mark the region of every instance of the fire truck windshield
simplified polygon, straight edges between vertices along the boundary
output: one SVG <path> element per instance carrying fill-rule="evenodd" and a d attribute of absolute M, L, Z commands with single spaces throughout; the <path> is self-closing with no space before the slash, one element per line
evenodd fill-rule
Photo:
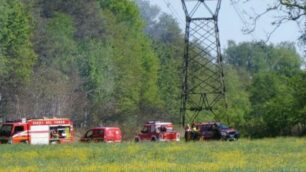
<path fill-rule="evenodd" d="M 3 125 L 1 128 L 0 132 L 0 136 L 4 136 L 8 137 L 11 136 L 11 131 L 13 127 L 12 125 Z"/>
<path fill-rule="evenodd" d="M 170 127 L 165 128 L 167 129 L 167 132 L 172 132 L 174 130 L 172 129 L 174 128 Z"/>

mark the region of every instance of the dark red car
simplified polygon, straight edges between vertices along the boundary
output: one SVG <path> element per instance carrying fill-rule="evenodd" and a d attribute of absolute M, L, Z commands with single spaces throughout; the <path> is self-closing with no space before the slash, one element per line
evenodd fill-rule
<path fill-rule="evenodd" d="M 108 142 L 106 143 L 115 142 L 121 142 L 122 140 L 122 136 L 120 128 L 114 127 L 96 127 L 98 128 L 93 128 L 87 131 L 84 135 L 80 140 L 82 142 Z"/>
<path fill-rule="evenodd" d="M 152 121 L 148 121 L 150 122 L 145 123 L 143 128 L 140 133 L 135 136 L 135 140 L 136 142 L 143 141 L 179 141 L 180 139 L 180 134 L 177 132 L 173 130 L 173 124 L 170 122 Z"/>
<path fill-rule="evenodd" d="M 195 125 L 191 127 L 190 131 L 185 133 L 185 138 L 187 141 L 192 140 L 197 140 L 201 139 L 208 140 L 231 140 L 229 141 L 237 140 L 240 136 L 240 134 L 236 129 L 228 127 L 228 126 L 222 123 L 218 122 L 201 122 L 203 123 L 199 123 L 193 124 Z M 196 128 L 196 130 L 195 130 L 191 128 Z"/>

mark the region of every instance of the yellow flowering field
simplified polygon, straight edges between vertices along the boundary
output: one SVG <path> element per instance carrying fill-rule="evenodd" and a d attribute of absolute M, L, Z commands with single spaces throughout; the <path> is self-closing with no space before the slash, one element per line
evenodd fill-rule
<path fill-rule="evenodd" d="M 107 144 L 101 143 L 83 144 L 79 143 L 66 145 L 47 145 L 43 146 L 31 145 L 0 145 L 0 172 L 14 171 L 18 172 L 45 171 L 108 171 L 189 171 L 280 171 L 306 171 L 306 138 L 276 138 L 272 139 L 264 139 L 252 140 L 244 139 L 234 142 L 208 141 L 186 143 L 183 141 L 176 143 L 140 143 L 126 142 L 119 144 Z"/>

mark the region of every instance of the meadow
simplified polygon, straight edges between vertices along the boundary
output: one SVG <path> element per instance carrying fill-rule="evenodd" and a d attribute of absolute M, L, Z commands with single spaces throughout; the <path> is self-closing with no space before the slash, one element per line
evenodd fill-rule
<path fill-rule="evenodd" d="M 218 141 L 200 142 L 194 142 L 186 143 L 183 141 L 175 143 L 140 143 L 126 142 L 119 144 L 110 144 L 98 143 L 84 144 L 78 143 L 66 145 L 47 145 L 43 146 L 33 145 L 0 145 L 0 172 L 13 171 L 13 172 L 42 171 L 142 171 L 252 171 L 306 171 L 306 138 L 272 138 L 270 139 L 261 139 L 255 140 L 243 139 L 233 142 Z"/>

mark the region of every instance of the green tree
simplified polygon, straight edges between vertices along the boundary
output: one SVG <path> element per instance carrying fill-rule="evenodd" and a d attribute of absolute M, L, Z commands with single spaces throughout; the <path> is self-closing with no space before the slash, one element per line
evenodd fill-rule
<path fill-rule="evenodd" d="M 298 115 L 296 119 L 294 119 L 294 124 L 299 124 L 299 123 L 303 125 L 305 130 L 306 124 L 306 73 L 304 70 L 297 75 L 292 78 L 292 83 L 294 92 L 293 95 L 295 99 L 294 100 L 294 107 L 295 111 L 297 114 Z"/>
<path fill-rule="evenodd" d="M 224 70 L 225 76 L 226 97 L 227 105 L 227 109 L 221 109 L 221 111 L 218 111 L 215 118 L 216 119 L 220 121 L 223 121 L 229 125 L 238 128 L 243 128 L 246 124 L 246 118 L 249 113 L 250 113 L 251 109 L 251 103 L 249 99 L 249 93 L 241 79 L 236 69 L 229 65 L 227 65 Z"/>
<path fill-rule="evenodd" d="M 1 1 L 0 7 L 2 12 L 0 16 L 1 23 L 0 34 L 0 40 L 1 58 L 0 58 L 2 66 L 5 66 L 4 70 L 7 75 L 3 77 L 14 77 L 16 82 L 21 82 L 24 80 L 28 80 L 32 72 L 32 66 L 35 61 L 36 57 L 33 51 L 31 41 L 30 43 L 31 34 L 30 19 L 28 14 L 25 10 L 22 4 L 18 1 L 12 0 L 14 1 Z"/>
<path fill-rule="evenodd" d="M 284 42 L 276 46 L 272 45 L 267 45 L 263 42 L 245 42 L 237 45 L 234 41 L 229 41 L 228 47 L 225 51 L 224 55 L 225 63 L 233 65 L 240 72 L 241 76 L 250 75 L 244 78 L 252 78 L 256 73 L 265 72 L 277 72 L 280 74 L 287 76 L 291 76 L 295 74 L 299 71 L 302 61 L 295 48 L 293 43 Z M 244 72 L 247 71 L 247 74 Z"/>
<path fill-rule="evenodd" d="M 33 66 L 36 60 L 36 54 L 34 53 L 31 41 L 31 36 L 32 30 L 30 23 L 30 17 L 28 13 L 21 2 L 16 0 L 8 1 L 10 0 L 5 0 L 0 2 L 0 8 L 1 12 L 0 17 L 0 66 L 0 92 L 2 99 L 1 104 L 3 113 L 18 113 L 18 95 L 22 88 L 29 80 L 31 76 L 33 70 Z"/>
<path fill-rule="evenodd" d="M 143 23 L 140 17 L 140 14 L 138 9 L 135 3 L 127 0 L 117 0 L 119 1 L 111 0 L 98 0 L 102 9 L 107 10 L 109 10 L 116 16 L 112 19 L 116 19 L 116 21 L 120 23 L 122 22 L 127 26 L 131 27 L 137 31 L 139 31 L 142 29 Z"/>
<path fill-rule="evenodd" d="M 178 115 L 180 103 L 181 83 L 181 69 L 183 50 L 184 48 L 182 31 L 180 29 L 175 19 L 171 16 L 167 14 L 161 12 L 159 8 L 153 5 L 146 1 L 138 0 L 137 3 L 140 9 L 142 18 L 145 20 L 145 31 L 148 36 L 153 40 L 153 46 L 154 50 L 159 58 L 160 66 L 158 73 L 158 84 L 159 94 L 161 98 L 162 102 L 162 106 L 161 110 L 164 114 L 158 118 L 163 118 L 169 120 L 179 122 L 179 115 Z"/>
<path fill-rule="evenodd" d="M 109 42 L 112 48 L 112 58 L 114 66 L 114 92 L 113 96 L 115 103 L 114 111 L 113 114 L 119 119 L 135 118 L 136 116 L 139 120 L 143 119 L 147 119 L 159 111 L 160 99 L 158 94 L 157 79 L 157 74 L 159 67 L 159 60 L 152 49 L 151 42 L 143 32 L 143 23 L 138 9 L 134 2 L 127 1 L 99 1 L 102 9 L 104 10 L 106 28 L 108 37 L 106 38 Z"/>
<path fill-rule="evenodd" d="M 239 124 L 244 124 L 247 134 L 254 136 L 262 136 L 289 135 L 292 127 L 298 123 L 294 122 L 298 118 L 294 107 L 295 96 L 293 96 L 293 89 L 291 83 L 291 78 L 299 73 L 302 62 L 301 58 L 296 51 L 292 43 L 282 43 L 278 45 L 267 45 L 262 42 L 245 42 L 237 45 L 235 42 L 231 41 L 224 53 L 225 63 L 233 67 L 232 70 L 238 72 L 238 80 L 241 85 L 233 85 L 238 81 L 231 77 L 230 72 L 226 70 L 226 81 L 228 89 L 228 96 L 229 112 L 231 112 L 235 96 L 241 100 L 239 107 L 235 104 L 236 108 L 238 114 L 244 114 L 243 119 L 234 117 Z M 231 89 L 232 86 L 240 88 L 238 93 Z"/>
<path fill-rule="evenodd" d="M 80 80 L 78 76 L 77 59 L 77 44 L 74 38 L 75 29 L 72 17 L 71 16 L 61 12 L 57 12 L 50 18 L 44 22 L 43 28 L 39 28 L 44 32 L 36 36 L 34 41 L 38 41 L 36 48 L 39 59 L 35 66 L 35 72 L 29 84 L 25 88 L 20 99 L 22 104 L 21 111 L 25 114 L 37 116 L 43 115 L 44 116 L 61 116 L 73 113 L 73 102 L 78 93 L 75 89 L 80 84 Z"/>
<path fill-rule="evenodd" d="M 262 73 L 257 75 L 254 79 L 251 89 L 251 95 L 250 99 L 252 104 L 252 109 L 251 116 L 255 118 L 262 118 L 264 123 L 266 124 L 266 135 L 271 136 L 282 135 L 286 135 L 290 134 L 290 130 L 293 125 L 293 122 L 296 117 L 295 111 L 293 107 L 294 98 L 293 93 L 293 89 L 290 85 L 290 79 L 287 77 L 279 75 L 275 73 Z"/>
<path fill-rule="evenodd" d="M 102 118 L 108 117 L 112 114 L 114 106 L 114 102 L 113 98 L 115 86 L 114 80 L 115 76 L 114 65 L 111 46 L 107 44 L 97 40 L 88 40 L 83 42 L 79 44 L 78 53 L 79 54 L 78 65 L 83 82 L 81 87 L 84 92 L 86 96 L 90 101 L 87 108 L 89 113 L 91 114 L 90 118 L 94 121 L 98 121 Z"/>

